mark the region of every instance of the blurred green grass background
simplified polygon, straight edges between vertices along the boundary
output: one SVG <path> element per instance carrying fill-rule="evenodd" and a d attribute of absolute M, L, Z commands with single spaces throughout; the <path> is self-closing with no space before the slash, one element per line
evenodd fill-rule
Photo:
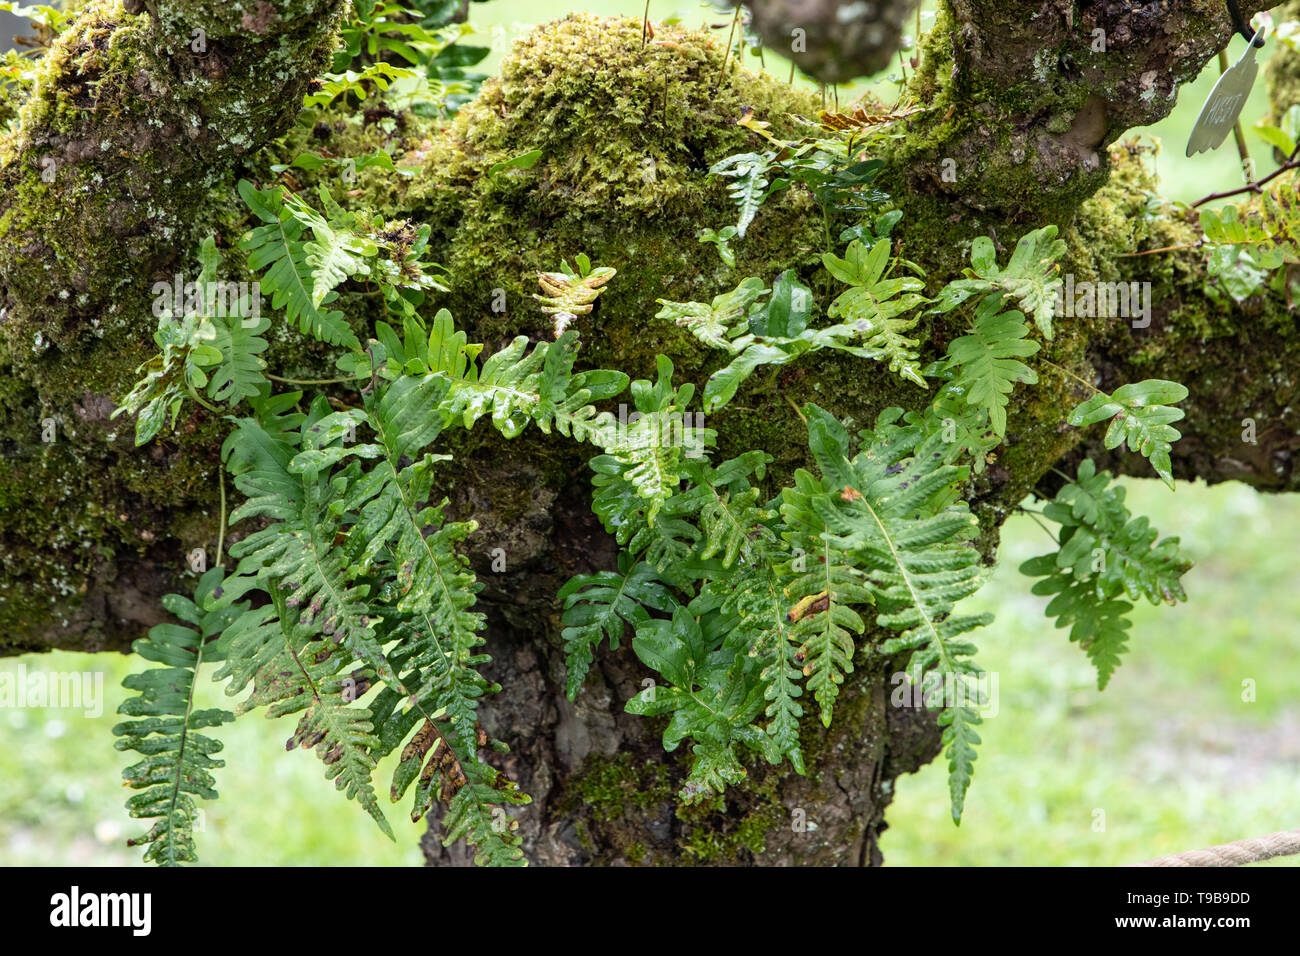
<path fill-rule="evenodd" d="M 900 780 L 881 847 L 890 865 L 1113 865 L 1295 827 L 1300 814 L 1300 589 L 1296 585 L 1294 545 L 1300 538 L 1300 498 L 1259 495 L 1239 483 L 1212 487 L 1182 481 L 1173 494 L 1155 481 L 1125 480 L 1133 513 L 1148 515 L 1164 535 L 1179 535 L 1196 566 L 1185 579 L 1190 601 L 1176 608 L 1139 606 L 1125 663 L 1101 695 L 1085 656 L 1041 614 L 1046 600 L 1034 597 L 1016 569 L 1021 560 L 1052 548 L 1047 535 L 1027 517 L 1015 517 L 1004 526 L 1002 562 L 992 581 L 970 603 L 995 612 L 997 621 L 977 637 L 982 666 L 998 675 L 999 713 L 985 722 L 976 775 L 961 828 L 950 823 L 944 760 Z M 137 865 L 141 852 L 124 844 L 147 827 L 125 816 L 121 771 L 130 757 L 113 750 L 110 731 L 124 693 L 119 681 L 140 663 L 121 655 L 54 654 L 22 657 L 26 669 L 104 672 L 104 715 L 94 720 L 72 710 L 0 709 L 0 865 Z M 415 865 L 422 860 L 416 842 L 425 827 L 409 823 L 396 805 L 389 815 L 399 839 L 394 845 L 326 780 L 315 754 L 283 753 L 293 724 L 253 714 L 221 729 L 226 767 L 216 772 L 221 799 L 206 805 L 197 842 L 204 865 Z M 1240 163 L 1230 140 L 1213 153 L 1184 159 L 1185 139 L 1219 71 L 1213 63 L 1195 83 L 1183 89 L 1173 116 L 1141 133 L 1165 141 L 1157 160 L 1164 194 L 1184 201 L 1241 184 Z M 493 70 L 511 37 L 575 7 L 641 17 L 642 2 L 495 2 L 473 6 L 474 23 L 495 52 L 485 66 Z M 709 8 L 654 0 L 651 19 L 678 14 L 687 25 L 727 21 Z M 1262 77 L 1243 115 L 1248 125 L 1266 108 Z M 199 706 L 229 705 L 218 687 L 205 680 Z M 1264 143 L 1247 131 L 1261 174 L 1273 168 Z M 784 78 L 789 67 L 768 53 L 768 70 Z M 1255 682 L 1255 702 L 1243 702 L 1243 680 Z M 887 77 L 870 84 L 892 99 Z M 384 791 L 391 761 L 376 776 Z M 1234 40 L 1229 55 L 1240 56 L 1245 41 Z M 0 671 L 18 669 L 20 660 L 4 660 Z M 1300 865 L 1294 857 L 1264 865 Z"/>

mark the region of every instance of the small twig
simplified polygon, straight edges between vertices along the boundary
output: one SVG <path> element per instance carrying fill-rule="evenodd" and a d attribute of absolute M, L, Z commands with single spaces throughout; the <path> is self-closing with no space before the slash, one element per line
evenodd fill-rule
<path fill-rule="evenodd" d="M 717 81 L 715 85 L 720 84 L 724 76 L 729 59 L 736 26 L 740 15 L 741 6 L 738 3 L 734 13 L 723 62 Z"/>
<path fill-rule="evenodd" d="M 1041 512 L 1021 506 L 1017 506 L 1017 511 L 1024 513 L 1030 516 L 1044 531 L 1055 542 L 1057 539 L 1056 535 L 1040 519 Z"/>
<path fill-rule="evenodd" d="M 1300 144 L 1290 155 L 1285 163 L 1272 173 L 1253 183 L 1231 190 L 1211 194 L 1191 204 L 1191 208 L 1197 208 L 1205 203 L 1249 192 L 1256 194 L 1262 194 L 1264 186 L 1279 176 L 1289 171 L 1300 168 Z"/>
<path fill-rule="evenodd" d="M 1123 253 L 1116 256 L 1121 258 L 1128 257 L 1137 257 L 1175 251 L 1180 251 L 1198 249 L 1203 247 L 1203 241 L 1193 244 L 1175 245 L 1133 253 Z"/>

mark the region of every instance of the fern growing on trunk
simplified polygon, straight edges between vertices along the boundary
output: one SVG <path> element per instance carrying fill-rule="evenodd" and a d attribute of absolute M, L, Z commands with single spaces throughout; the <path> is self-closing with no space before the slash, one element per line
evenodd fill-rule
<path fill-rule="evenodd" d="M 147 758 L 127 771 L 133 815 L 155 818 L 146 858 L 166 863 L 193 860 L 194 795 L 212 799 L 218 742 L 198 732 L 233 719 L 231 713 L 192 708 L 195 675 L 209 661 L 242 712 L 299 717 L 287 747 L 316 750 L 333 782 L 392 836 L 373 774 L 380 759 L 397 754 L 389 801 L 407 800 L 412 821 L 442 804 L 443 840 L 468 840 L 481 864 L 523 863 L 516 816 L 529 799 L 492 762 L 478 710 L 499 687 L 486 678 L 480 585 L 460 551 L 476 521 L 449 521 L 437 492 L 448 432 L 487 421 L 508 440 L 529 429 L 591 446 L 592 510 L 620 548 L 616 566 L 576 576 L 560 590 L 568 697 L 576 699 L 598 653 L 629 643 L 654 679 L 625 705 L 630 714 L 666 717 L 663 748 L 691 752 L 680 799 L 698 804 L 745 780 L 755 759 L 807 772 L 802 735 L 832 724 L 849 678 L 868 659 L 898 661 L 916 682 L 946 687 L 936 706 L 948 761 L 952 818 L 959 822 L 974 769 L 981 699 L 971 633 L 992 618 L 961 608 L 986 580 L 964 494 L 1006 437 L 1015 387 L 1036 383 L 1037 333 L 1049 340 L 1060 243 L 1052 226 L 1023 236 L 1003 269 L 989 240 L 975 240 L 969 273 L 926 299 L 917 268 L 894 254 L 895 209 L 846 228 L 842 257 L 829 250 L 831 214 L 862 213 L 889 198 L 870 187 L 881 165 L 859 157 L 864 138 L 909 110 L 887 115 L 823 114 L 818 137 L 723 162 L 713 171 L 734 177 L 743 237 L 777 170 L 813 192 L 826 218 L 829 244 L 820 262 L 840 291 L 819 305 L 811 278 L 789 269 L 768 283 L 750 277 L 706 303 L 660 300 L 659 319 L 671 319 L 725 358 L 703 384 L 704 411 L 724 408 L 760 368 L 788 366 L 826 348 L 871 361 L 936 394 L 922 410 L 887 409 L 854 440 L 847 426 L 813 403 L 796 410 L 808 428 L 808 463 L 785 489 L 769 487 L 767 449 L 747 449 L 715 462 L 716 435 L 693 409 L 695 385 L 675 382 L 673 362 L 659 355 L 653 381 L 606 369 L 576 370 L 580 334 L 566 325 L 590 311 L 615 272 L 583 257 L 541 277 L 540 309 L 557 317 L 554 342 L 517 337 L 491 355 L 456 328 L 448 310 L 421 317 L 426 294 L 442 288 L 435 265 L 421 261 L 430 231 L 341 205 L 323 188 L 315 205 L 283 187 L 238 187 L 257 222 L 239 245 L 280 311 L 304 333 L 340 350 L 337 361 L 356 398 L 275 391 L 264 361 L 266 321 L 162 315 L 156 340 L 161 350 L 123 403 L 144 443 L 189 399 L 233 412 L 221 458 L 243 500 L 229 518 L 244 534 L 229 549 L 238 567 L 207 572 L 191 600 L 171 596 L 166 607 L 189 626 L 159 625 L 136 649 L 168 666 L 133 676 L 118 744 Z M 1057 552 L 1027 563 L 1055 616 L 1109 679 L 1125 641 L 1127 598 L 1180 599 L 1184 560 L 1141 519 L 1133 520 L 1089 462 L 1043 514 L 1061 525 Z M 1146 381 L 1085 402 L 1067 420 L 1079 427 L 1111 417 L 1107 447 L 1128 441 L 1168 480 L 1181 385 Z M 339 289 L 359 279 L 375 284 L 387 311 L 364 342 L 337 306 Z M 937 362 L 914 332 L 926 307 L 937 314 L 967 308 L 968 329 Z M 629 390 L 637 415 L 623 421 L 597 406 Z M 221 259 L 211 240 L 201 250 L 204 283 L 214 278 Z"/>

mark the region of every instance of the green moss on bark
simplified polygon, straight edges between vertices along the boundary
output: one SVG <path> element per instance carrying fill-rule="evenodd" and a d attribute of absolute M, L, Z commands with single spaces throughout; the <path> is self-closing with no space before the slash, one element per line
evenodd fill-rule
<path fill-rule="evenodd" d="M 44 646 L 98 631 L 109 639 L 153 621 L 158 588 L 181 577 L 187 550 L 215 542 L 216 451 L 225 424 L 184 413 L 176 431 L 145 449 L 135 449 L 130 421 L 109 419 L 114 399 L 128 392 L 137 366 L 153 352 L 152 283 L 193 272 L 191 258 L 199 236 L 236 222 L 228 183 L 236 162 L 289 125 L 308 77 L 326 66 L 343 6 L 339 0 L 273 7 L 300 18 L 233 37 L 212 26 L 202 43 L 118 2 L 91 0 L 41 60 L 34 89 L 21 108 L 18 131 L 6 141 L 0 164 L 0 359 L 6 401 L 0 413 L 0 482 L 7 500 L 0 518 L 0 636 L 5 645 Z M 199 17 L 203 5 L 162 4 L 162 17 L 181 11 Z M 53 422 L 55 441 L 44 442 L 42 422 Z M 208 13 L 246 5 L 210 4 Z"/>

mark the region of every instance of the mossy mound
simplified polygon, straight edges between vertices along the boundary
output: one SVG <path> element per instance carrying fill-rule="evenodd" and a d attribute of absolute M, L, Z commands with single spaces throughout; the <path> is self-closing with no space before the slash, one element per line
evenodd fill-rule
<path fill-rule="evenodd" d="M 795 191 L 766 204 L 744 240 L 736 240 L 737 266 L 728 270 L 712 248 L 696 240 L 702 227 L 720 228 L 736 220 L 723 182 L 707 176 L 708 166 L 730 154 L 763 148 L 760 139 L 735 123 L 749 106 L 781 136 L 797 133 L 789 113 L 813 116 L 820 102 L 807 93 L 725 63 L 723 47 L 706 34 L 664 26 L 643 49 L 640 20 L 577 14 L 543 27 L 519 41 L 477 100 L 460 113 L 448 136 L 430 146 L 424 168 L 410 188 L 411 214 L 435 227 L 435 249 L 453 275 L 452 308 L 458 319 L 492 341 L 523 333 L 549 337 L 549 320 L 534 303 L 537 272 L 555 269 L 579 253 L 619 271 L 590 320 L 580 320 L 591 359 L 615 362 L 634 374 L 652 372 L 656 350 L 691 365 L 694 351 L 670 324 L 653 319 L 657 299 L 711 298 L 748 275 L 771 276 L 790 266 L 814 266 L 821 249 L 821 219 L 808 197 Z M 531 169 L 492 167 L 538 149 L 541 159 Z M 505 312 L 492 311 L 501 298 L 504 291 Z"/>

